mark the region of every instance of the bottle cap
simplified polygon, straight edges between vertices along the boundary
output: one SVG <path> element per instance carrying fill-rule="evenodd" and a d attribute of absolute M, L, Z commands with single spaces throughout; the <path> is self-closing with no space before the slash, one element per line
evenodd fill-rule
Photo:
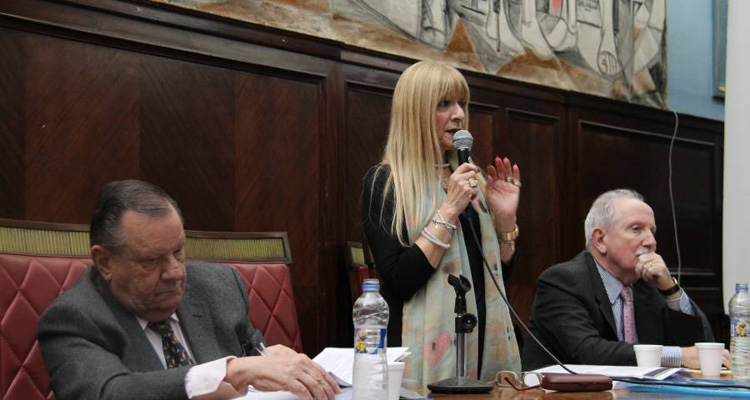
<path fill-rule="evenodd" d="M 748 284 L 746 283 L 736 283 L 735 291 L 748 291 Z"/>
<path fill-rule="evenodd" d="M 377 279 L 364 279 L 362 287 L 363 292 L 364 291 L 378 291 L 380 288 L 379 280 Z"/>

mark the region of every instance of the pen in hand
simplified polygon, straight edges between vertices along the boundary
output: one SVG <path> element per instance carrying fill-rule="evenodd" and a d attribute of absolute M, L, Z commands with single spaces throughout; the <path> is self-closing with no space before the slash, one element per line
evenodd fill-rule
<path fill-rule="evenodd" d="M 256 352 L 257 352 L 261 355 L 266 357 L 270 356 L 264 343 L 262 342 L 260 342 L 255 348 Z"/>

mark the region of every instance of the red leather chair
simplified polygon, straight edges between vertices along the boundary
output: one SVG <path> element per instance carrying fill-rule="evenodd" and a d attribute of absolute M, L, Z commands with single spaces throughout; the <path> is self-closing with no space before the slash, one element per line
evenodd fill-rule
<path fill-rule="evenodd" d="M 49 389 L 49 379 L 36 339 L 36 326 L 42 313 L 60 293 L 68 289 L 91 263 L 88 253 L 87 225 L 68 225 L 6 220 L 0 219 L 0 399 L 53 399 L 54 395 Z M 270 345 L 282 344 L 302 352 L 302 345 L 288 266 L 291 260 L 286 233 L 223 233 L 188 231 L 186 250 L 189 258 L 206 260 L 227 265 L 240 273 L 248 290 L 251 312 L 249 316 L 254 326 L 261 331 Z"/>

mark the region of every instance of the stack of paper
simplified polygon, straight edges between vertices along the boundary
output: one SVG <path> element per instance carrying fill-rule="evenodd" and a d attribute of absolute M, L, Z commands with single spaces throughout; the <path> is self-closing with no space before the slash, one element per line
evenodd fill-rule
<path fill-rule="evenodd" d="M 351 386 L 353 379 L 354 350 L 351 348 L 330 348 L 325 349 L 314 358 L 313 360 L 322 366 L 336 381 L 342 388 Z M 387 359 L 389 363 L 401 361 L 411 354 L 408 350 L 408 347 L 396 347 L 392 348 L 387 348 Z"/>
<path fill-rule="evenodd" d="M 582 365 L 566 364 L 567 367 L 577 373 L 584 374 L 594 374 L 605 375 L 610 377 L 663 380 L 673 375 L 681 370 L 681 368 L 653 367 L 617 366 L 595 365 Z M 536 370 L 533 372 L 546 373 L 569 373 L 557 365 L 552 366 Z"/>

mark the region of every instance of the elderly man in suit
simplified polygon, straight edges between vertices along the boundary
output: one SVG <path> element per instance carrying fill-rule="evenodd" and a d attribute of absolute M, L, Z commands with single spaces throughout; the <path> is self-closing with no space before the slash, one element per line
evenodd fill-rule
<path fill-rule="evenodd" d="M 79 279 L 75 286 L 61 295 L 42 316 L 38 328 L 38 337 L 42 353 L 51 378 L 51 386 L 57 399 L 169 399 L 237 397 L 247 390 L 248 384 L 265 391 L 287 390 L 307 399 L 332 399 L 339 388 L 325 371 L 307 357 L 283 346 L 270 347 L 265 357 L 258 357 L 256 350 L 263 345 L 263 338 L 247 319 L 247 292 L 238 273 L 231 268 L 196 262 L 185 262 L 185 236 L 181 214 L 175 201 L 159 188 L 146 182 L 131 180 L 110 183 L 102 189 L 93 214 L 90 233 L 91 253 L 94 264 Z"/>
<path fill-rule="evenodd" d="M 551 267 L 542 273 L 537 282 L 537 290 L 529 325 L 531 330 L 550 351 L 564 363 L 614 365 L 636 365 L 633 344 L 661 344 L 666 346 L 662 356 L 662 365 L 697 368 L 699 364 L 694 343 L 715 340 L 704 314 L 672 277 L 662 257 L 656 253 L 655 220 L 653 211 L 643 200 L 642 196 L 632 190 L 620 189 L 604 193 L 593 203 L 585 222 L 586 250 L 568 262 Z M 522 362 L 525 370 L 535 369 L 552 364 L 552 360 L 537 343 L 529 340 L 523 352 Z M 725 350 L 725 362 L 729 355 Z"/>

